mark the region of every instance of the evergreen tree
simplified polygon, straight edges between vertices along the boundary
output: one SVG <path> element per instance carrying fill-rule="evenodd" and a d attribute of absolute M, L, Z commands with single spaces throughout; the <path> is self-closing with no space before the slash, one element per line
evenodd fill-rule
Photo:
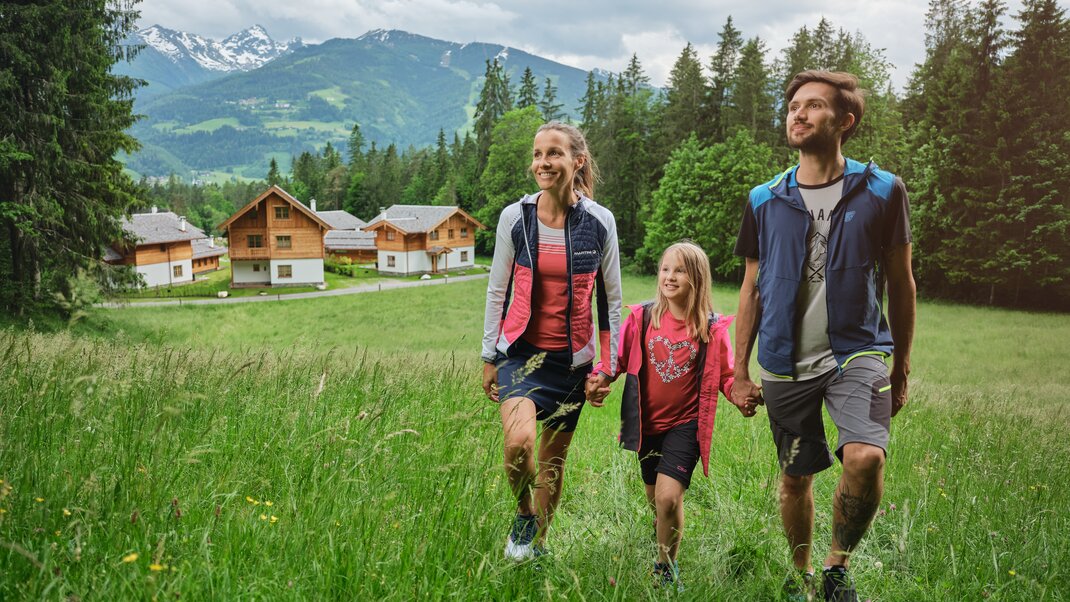
<path fill-rule="evenodd" d="M 582 127 L 587 128 L 595 124 L 597 117 L 601 115 L 603 111 L 605 99 L 604 87 L 602 83 L 595 80 L 594 72 L 588 72 L 585 83 L 585 95 L 580 99 L 581 105 L 577 109 L 581 116 Z"/>
<path fill-rule="evenodd" d="M 676 61 L 669 76 L 665 97 L 665 104 L 661 113 L 659 156 L 667 157 L 672 149 L 688 138 L 691 133 L 704 131 L 699 122 L 708 93 L 700 61 L 692 45 L 688 43 Z"/>
<path fill-rule="evenodd" d="M 517 108 L 525 108 L 531 106 L 536 106 L 538 103 L 538 90 L 536 81 L 530 67 L 525 67 L 521 80 L 521 84 L 518 92 L 516 104 Z"/>
<path fill-rule="evenodd" d="M 282 182 L 282 177 L 280 173 L 276 159 L 273 156 L 270 161 L 269 169 L 266 180 L 266 183 L 270 186 L 280 185 Z"/>
<path fill-rule="evenodd" d="M 36 2 L 5 3 L 0 10 L 0 224 L 0 306 L 19 314 L 57 293 L 66 295 L 65 309 L 72 311 L 77 303 L 68 284 L 80 268 L 97 268 L 104 247 L 123 238 L 119 219 L 134 203 L 134 187 L 115 158 L 119 151 L 132 152 L 137 144 L 125 131 L 134 123 L 132 92 L 139 82 L 111 71 L 116 61 L 132 59 L 136 50 L 123 42 L 135 28 L 137 15 L 131 4 L 98 0 L 75 3 L 45 0 Z"/>
<path fill-rule="evenodd" d="M 747 41 L 741 50 L 739 64 L 731 82 L 724 120 L 727 131 L 732 132 L 742 129 L 748 132 L 754 140 L 768 144 L 772 144 L 782 137 L 776 130 L 776 101 L 771 84 L 772 76 L 769 66 L 765 62 L 766 47 L 760 39 L 756 37 Z"/>
<path fill-rule="evenodd" d="M 354 124 L 348 139 L 347 151 L 348 155 L 348 162 L 351 169 L 360 165 L 363 158 L 363 154 L 364 138 L 360 128 L 359 124 Z"/>
<path fill-rule="evenodd" d="M 564 105 L 556 102 L 557 98 L 557 90 L 550 77 L 546 77 L 542 97 L 538 104 L 540 110 L 544 120 L 547 122 L 564 119 L 565 115 L 561 110 Z"/>
<path fill-rule="evenodd" d="M 496 59 L 492 62 L 486 60 L 486 69 L 484 77 L 484 83 L 476 109 L 474 130 L 479 151 L 480 167 L 485 165 L 486 157 L 490 147 L 493 128 L 502 115 L 512 108 L 512 102 L 508 79 L 501 64 Z"/>
<path fill-rule="evenodd" d="M 734 78 L 743 44 L 742 33 L 734 27 L 732 17 L 728 16 L 719 36 L 720 40 L 717 51 L 711 59 L 710 68 L 711 73 L 709 93 L 703 111 L 703 121 L 708 129 L 699 133 L 719 142 L 724 140 L 727 136 L 725 117 L 725 111 L 731 84 Z"/>

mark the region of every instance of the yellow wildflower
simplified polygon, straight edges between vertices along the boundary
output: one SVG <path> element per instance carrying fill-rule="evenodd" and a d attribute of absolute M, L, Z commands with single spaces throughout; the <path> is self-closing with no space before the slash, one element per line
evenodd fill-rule
<path fill-rule="evenodd" d="M 260 514 L 259 517 L 260 520 L 267 520 L 268 518 L 266 514 Z"/>
<path fill-rule="evenodd" d="M 270 518 L 270 522 L 273 524 L 277 522 L 278 520 L 277 516 L 273 515 Z"/>
<path fill-rule="evenodd" d="M 35 502 L 40 503 L 41 503 L 45 501 L 45 499 L 41 497 L 35 497 Z"/>
<path fill-rule="evenodd" d="M 1016 575 L 1016 571 L 1014 570 L 1009 570 L 1008 573 L 1010 576 L 1014 576 Z"/>
<path fill-rule="evenodd" d="M 72 513 L 66 508 L 64 508 L 63 511 L 63 515 L 66 516 L 71 516 Z"/>
<path fill-rule="evenodd" d="M 259 505 L 259 501 L 258 501 L 250 496 L 246 496 L 246 501 L 254 505 Z"/>
<path fill-rule="evenodd" d="M 137 552 L 131 553 L 123 557 L 122 560 L 123 563 L 131 563 L 137 560 L 139 556 Z"/>
<path fill-rule="evenodd" d="M 158 563 L 154 563 L 149 565 L 149 569 L 153 571 L 161 571 L 166 569 L 168 565 L 156 564 Z"/>
<path fill-rule="evenodd" d="M 269 507 L 272 506 L 273 506 L 273 502 L 269 500 L 268 500 L 264 502 L 264 505 Z"/>
<path fill-rule="evenodd" d="M 56 530 L 54 533 L 57 537 L 61 535 L 61 530 Z"/>

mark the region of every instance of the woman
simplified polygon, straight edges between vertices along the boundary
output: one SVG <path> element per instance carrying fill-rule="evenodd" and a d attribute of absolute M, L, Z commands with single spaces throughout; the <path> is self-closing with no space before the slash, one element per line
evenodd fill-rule
<path fill-rule="evenodd" d="M 596 353 L 592 297 L 597 293 L 599 345 L 607 374 L 615 374 L 621 303 L 621 290 L 615 220 L 610 211 L 591 200 L 597 172 L 582 132 L 570 125 L 552 121 L 540 127 L 534 139 L 531 169 L 540 191 L 504 208 L 499 219 L 486 304 L 482 355 L 484 393 L 499 404 L 504 434 L 505 467 L 510 486 L 517 498 L 517 510 L 505 549 L 505 556 L 518 561 L 545 553 L 544 538 L 561 495 L 565 459 L 585 398 L 585 381 Z M 536 455 L 536 422 L 544 422 Z"/>

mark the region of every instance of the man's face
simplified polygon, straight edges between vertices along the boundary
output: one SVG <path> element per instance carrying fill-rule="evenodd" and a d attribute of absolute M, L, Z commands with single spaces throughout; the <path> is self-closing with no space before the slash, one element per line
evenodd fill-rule
<path fill-rule="evenodd" d="M 786 123 L 787 142 L 791 148 L 807 152 L 825 152 L 838 150 L 841 135 L 851 117 L 837 118 L 834 103 L 837 91 L 833 86 L 820 82 L 811 82 L 801 86 L 789 102 Z"/>

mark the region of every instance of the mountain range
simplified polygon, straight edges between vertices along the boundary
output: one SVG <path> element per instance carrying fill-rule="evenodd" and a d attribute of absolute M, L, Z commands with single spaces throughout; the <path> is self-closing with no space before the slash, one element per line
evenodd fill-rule
<path fill-rule="evenodd" d="M 274 41 L 262 26 L 256 25 L 217 41 L 194 34 L 170 29 L 156 25 L 138 31 L 125 42 L 130 45 L 138 45 L 142 47 L 133 63 L 117 63 L 115 72 L 145 80 L 147 84 L 138 91 L 138 98 L 143 100 L 184 86 L 222 77 L 232 72 L 255 69 L 286 53 L 303 46 L 299 37 L 282 43 Z"/>
<path fill-rule="evenodd" d="M 150 84 L 138 91 L 134 111 L 144 116 L 130 131 L 142 143 L 142 149 L 126 159 L 128 168 L 141 175 L 162 176 L 174 173 L 183 177 L 210 172 L 263 179 L 273 157 L 286 170 L 293 155 L 322 148 L 328 142 L 343 151 L 353 124 L 359 124 L 366 140 L 382 147 L 395 142 L 400 149 L 431 145 L 442 128 L 449 138 L 470 128 L 488 60 L 501 61 L 515 91 L 525 67 L 531 67 L 541 91 L 548 77 L 557 89 L 557 100 L 569 114 L 576 116 L 588 73 L 504 45 L 448 42 L 397 30 L 374 30 L 354 39 L 339 38 L 308 46 L 297 39 L 284 43 L 274 42 L 262 27 L 255 26 L 218 42 L 156 26 L 138 32 L 136 41 L 145 45 L 138 57 L 115 71 L 142 78 Z"/>

